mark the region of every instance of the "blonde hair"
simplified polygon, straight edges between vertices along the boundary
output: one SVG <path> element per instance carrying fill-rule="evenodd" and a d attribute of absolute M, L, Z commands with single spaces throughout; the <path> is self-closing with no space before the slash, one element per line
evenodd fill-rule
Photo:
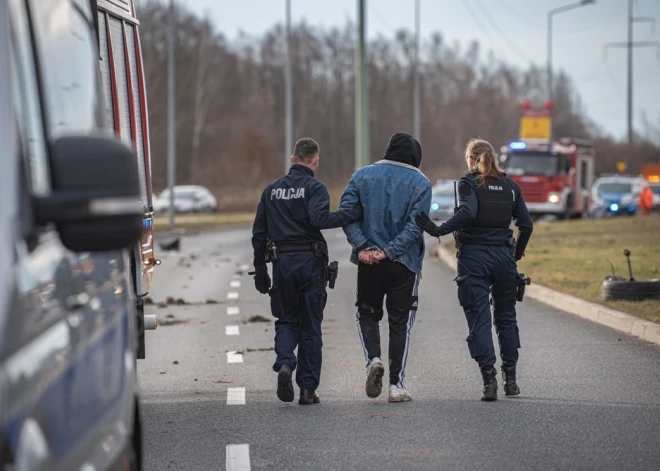
<path fill-rule="evenodd" d="M 467 143 L 465 154 L 465 160 L 471 159 L 474 162 L 479 174 L 477 178 L 480 185 L 483 185 L 489 179 L 496 179 L 505 173 L 500 169 L 495 156 L 495 151 L 493 147 L 489 142 L 482 139 L 474 138 Z"/>

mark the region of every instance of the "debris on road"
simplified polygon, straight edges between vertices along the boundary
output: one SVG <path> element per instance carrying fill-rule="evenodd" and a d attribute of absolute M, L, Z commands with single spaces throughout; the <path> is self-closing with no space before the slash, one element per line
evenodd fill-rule
<path fill-rule="evenodd" d="M 180 362 L 176 360 L 174 361 L 173 362 L 174 365 L 178 365 L 179 363 Z"/>
<path fill-rule="evenodd" d="M 206 302 L 206 304 L 219 304 L 219 301 L 218 301 L 214 299 L 207 299 Z"/>
<path fill-rule="evenodd" d="M 270 323 L 271 321 L 265 317 L 260 315 L 252 315 L 252 316 L 247 319 L 247 320 L 243 322 L 244 324 L 251 323 Z"/>
<path fill-rule="evenodd" d="M 248 348 L 244 350 L 247 352 L 259 352 L 274 351 L 274 347 L 264 347 L 262 348 Z"/>

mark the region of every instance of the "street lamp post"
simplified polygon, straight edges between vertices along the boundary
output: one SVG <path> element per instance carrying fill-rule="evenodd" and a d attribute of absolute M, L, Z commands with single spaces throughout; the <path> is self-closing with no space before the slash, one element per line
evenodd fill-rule
<path fill-rule="evenodd" d="M 550 10 L 547 15 L 547 91 L 548 97 L 551 101 L 553 98 L 553 83 L 552 60 L 552 36 L 553 16 L 556 14 L 582 7 L 595 3 L 595 0 L 582 0 L 577 2 Z"/>

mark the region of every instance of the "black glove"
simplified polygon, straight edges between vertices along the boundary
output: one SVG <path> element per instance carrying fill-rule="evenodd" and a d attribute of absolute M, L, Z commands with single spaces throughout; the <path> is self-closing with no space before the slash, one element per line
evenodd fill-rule
<path fill-rule="evenodd" d="M 362 205 L 358 202 L 351 211 L 351 218 L 352 222 L 357 222 L 361 220 L 363 215 L 363 209 Z"/>
<path fill-rule="evenodd" d="M 427 214 L 423 212 L 421 212 L 416 215 L 416 223 L 421 229 L 429 234 L 434 237 L 440 237 L 439 228 L 436 224 L 432 222 Z"/>
<path fill-rule="evenodd" d="M 267 271 L 261 272 L 262 271 L 255 273 L 254 277 L 255 285 L 256 289 L 262 294 L 266 294 L 269 292 L 271 285 L 271 280 Z"/>

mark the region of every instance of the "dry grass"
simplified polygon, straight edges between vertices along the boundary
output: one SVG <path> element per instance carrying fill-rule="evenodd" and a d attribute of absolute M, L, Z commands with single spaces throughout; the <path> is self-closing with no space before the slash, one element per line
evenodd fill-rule
<path fill-rule="evenodd" d="M 624 249 L 630 249 L 633 274 L 637 280 L 660 278 L 660 215 L 646 218 L 636 218 L 620 217 L 604 220 L 571 221 L 536 225 L 534 232 L 525 257 L 519 264 L 519 270 L 532 278 L 533 282 L 655 322 L 660 322 L 660 300 L 650 300 L 639 302 L 620 301 L 612 302 L 603 302 L 600 298 L 600 285 L 605 275 L 612 271 L 608 259 L 612 262 L 618 275 L 628 276 L 627 262 L 623 254 Z"/>

